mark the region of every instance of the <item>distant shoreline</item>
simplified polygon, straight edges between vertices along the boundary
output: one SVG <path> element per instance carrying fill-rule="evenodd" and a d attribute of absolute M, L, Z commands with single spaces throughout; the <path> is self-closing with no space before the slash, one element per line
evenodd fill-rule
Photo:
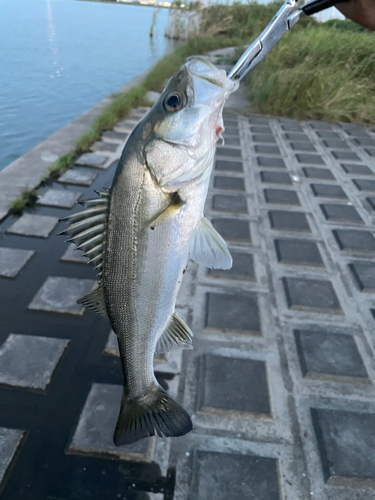
<path fill-rule="evenodd" d="M 77 1 L 84 1 L 88 2 L 105 3 L 119 5 L 133 5 L 143 7 L 162 8 L 167 9 L 171 9 L 171 7 L 169 7 L 157 4 L 142 4 L 138 1 L 128 2 L 117 2 L 113 0 L 74 0 Z"/>

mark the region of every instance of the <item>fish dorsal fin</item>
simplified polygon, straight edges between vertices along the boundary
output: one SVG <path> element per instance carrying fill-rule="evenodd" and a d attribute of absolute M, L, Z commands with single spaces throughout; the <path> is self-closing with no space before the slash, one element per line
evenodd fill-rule
<path fill-rule="evenodd" d="M 77 301 L 78 304 L 82 304 L 85 307 L 98 313 L 108 319 L 108 317 L 105 305 L 103 289 L 100 284 L 97 288 Z"/>
<path fill-rule="evenodd" d="M 192 244 L 190 250 L 190 258 L 196 262 L 209 268 L 220 269 L 230 269 L 232 266 L 232 258 L 225 241 L 208 220 L 204 217 L 202 217 L 197 226 Z"/>
<path fill-rule="evenodd" d="M 192 340 L 193 334 L 189 327 L 174 313 L 171 319 L 170 323 L 159 339 L 156 346 L 155 353 L 160 354 L 165 353 L 171 350 L 179 348 L 192 349 Z"/>
<path fill-rule="evenodd" d="M 68 241 L 75 243 L 78 249 L 82 250 L 85 256 L 89 258 L 88 263 L 92 263 L 97 271 L 99 278 L 101 278 L 103 265 L 104 246 L 107 229 L 107 218 L 110 195 L 109 191 L 96 191 L 100 198 L 88 200 L 81 202 L 87 208 L 80 212 L 68 216 L 61 220 L 67 220 L 70 226 L 59 234 L 69 234 L 70 237 Z"/>

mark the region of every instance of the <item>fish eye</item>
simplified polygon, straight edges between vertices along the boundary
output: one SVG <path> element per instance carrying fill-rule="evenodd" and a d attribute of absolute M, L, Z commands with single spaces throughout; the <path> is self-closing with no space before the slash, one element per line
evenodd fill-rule
<path fill-rule="evenodd" d="M 185 101 L 182 94 L 178 93 L 180 92 L 173 91 L 166 96 L 164 100 L 164 106 L 166 110 L 172 112 L 176 112 L 180 110 L 184 107 L 185 103 Z"/>

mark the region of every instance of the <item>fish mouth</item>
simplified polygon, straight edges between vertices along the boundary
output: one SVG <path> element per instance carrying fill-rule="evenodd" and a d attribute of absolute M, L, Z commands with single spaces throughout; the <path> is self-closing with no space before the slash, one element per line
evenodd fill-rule
<path fill-rule="evenodd" d="M 220 70 L 209 61 L 202 57 L 193 57 L 188 59 L 187 68 L 191 76 L 194 76 L 206 81 L 224 90 L 227 86 L 227 78 L 225 70 Z"/>

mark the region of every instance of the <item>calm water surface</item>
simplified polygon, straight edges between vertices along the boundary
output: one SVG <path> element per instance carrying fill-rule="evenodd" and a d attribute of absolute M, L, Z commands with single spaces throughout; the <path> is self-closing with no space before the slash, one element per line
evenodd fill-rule
<path fill-rule="evenodd" d="M 154 9 L 145 7 L 66 0 L 1 0 L 0 5 L 0 170 L 81 114 L 107 95 L 117 90 L 157 60 L 170 48 L 169 43 L 163 36 L 167 21 L 168 9 L 161 9 L 158 14 L 153 40 L 148 37 Z"/>

